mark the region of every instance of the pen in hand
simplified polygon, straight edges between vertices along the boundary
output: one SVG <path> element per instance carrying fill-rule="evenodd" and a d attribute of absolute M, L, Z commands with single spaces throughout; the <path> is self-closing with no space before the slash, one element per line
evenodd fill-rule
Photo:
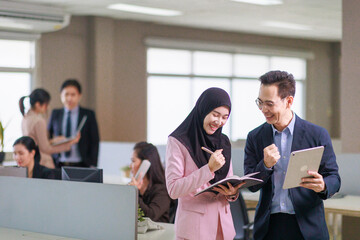
<path fill-rule="evenodd" d="M 221 153 L 222 149 L 220 150 L 220 154 L 216 156 L 214 156 L 214 152 L 204 147 L 201 147 L 202 150 L 210 154 L 211 154 L 211 156 L 208 163 L 210 171 L 214 173 L 216 171 L 220 169 L 225 163 L 225 158 Z"/>
<path fill-rule="evenodd" d="M 202 150 L 210 154 L 211 154 L 215 153 L 210 150 L 204 147 L 201 147 Z"/>

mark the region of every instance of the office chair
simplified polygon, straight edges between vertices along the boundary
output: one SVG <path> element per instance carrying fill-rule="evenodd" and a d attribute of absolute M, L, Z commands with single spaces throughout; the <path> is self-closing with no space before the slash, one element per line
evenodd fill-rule
<path fill-rule="evenodd" d="M 230 207 L 232 215 L 234 225 L 236 233 L 234 240 L 251 240 L 252 238 L 252 234 L 253 224 L 254 223 L 249 221 L 248 211 L 253 211 L 256 209 L 254 208 L 246 208 L 246 205 L 244 200 L 240 190 L 240 192 L 239 196 L 237 200 L 233 202 L 230 202 Z"/>
<path fill-rule="evenodd" d="M 175 221 L 176 212 L 178 203 L 178 199 L 174 200 L 172 199 L 170 204 L 169 215 L 169 223 L 174 223 Z"/>

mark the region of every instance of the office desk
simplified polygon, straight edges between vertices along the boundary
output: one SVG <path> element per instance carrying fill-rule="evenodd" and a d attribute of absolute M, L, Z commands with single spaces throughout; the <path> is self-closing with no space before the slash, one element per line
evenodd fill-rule
<path fill-rule="evenodd" d="M 37 240 L 41 239 L 42 240 L 80 240 L 80 239 L 64 237 L 46 234 L 38 233 L 27 231 L 0 227 L 0 240 Z M 158 223 L 164 227 L 164 230 L 159 230 L 149 231 L 144 234 L 138 234 L 138 240 L 171 240 L 175 239 L 175 234 L 174 225 L 165 223 Z"/>
<path fill-rule="evenodd" d="M 346 195 L 342 198 L 331 198 L 327 200 L 324 201 L 325 211 L 326 212 L 337 214 L 340 214 L 345 216 L 360 217 L 360 196 Z"/>
<path fill-rule="evenodd" d="M 157 223 L 160 225 L 164 227 L 164 229 L 162 230 L 153 230 L 149 231 L 144 234 L 137 234 L 138 238 L 138 240 L 150 240 L 154 239 L 159 240 L 170 240 L 175 239 L 175 233 L 174 226 L 173 224 L 165 223 Z M 124 185 L 128 184 L 131 180 L 131 179 L 116 175 L 104 175 L 103 178 L 103 182 L 106 184 L 117 184 Z"/>
<path fill-rule="evenodd" d="M 255 208 L 258 202 L 260 194 L 260 191 L 258 191 L 254 193 L 247 190 L 242 190 L 241 192 L 247 207 L 248 208 Z"/>
<path fill-rule="evenodd" d="M 112 184 L 127 185 L 131 180 L 132 179 L 121 176 L 117 175 L 112 175 L 104 174 L 103 177 L 103 183 L 108 184 Z"/>
<path fill-rule="evenodd" d="M 138 234 L 138 240 L 174 240 L 175 238 L 175 233 L 174 224 L 164 223 L 157 223 L 160 225 L 164 227 L 164 229 L 162 230 L 157 230 L 149 231 L 144 234 Z"/>
<path fill-rule="evenodd" d="M 346 195 L 344 197 L 340 198 L 331 198 L 324 201 L 325 212 L 328 213 L 340 214 L 346 216 L 360 217 L 360 196 Z M 244 199 L 247 206 L 248 207 L 256 207 L 260 195 L 260 191 L 255 192 L 255 193 L 248 191 L 242 191 L 242 194 Z"/>
<path fill-rule="evenodd" d="M 326 217 L 327 219 L 329 232 L 334 236 L 333 239 L 339 239 L 348 240 L 346 239 L 359 240 L 360 238 L 360 231 L 358 227 L 360 222 L 360 196 L 347 195 L 342 198 L 332 198 L 324 201 L 325 211 Z"/>
<path fill-rule="evenodd" d="M 355 217 L 360 218 L 360 196 L 346 195 L 341 198 L 331 198 L 324 201 L 325 213 L 329 231 L 332 236 L 332 239 L 340 238 L 339 234 L 342 230 L 342 239 L 353 239 L 354 234 L 358 236 L 359 230 L 355 227 L 350 226 L 349 222 L 354 222 L 356 221 L 350 217 Z M 249 191 L 242 191 L 243 197 L 248 208 L 256 207 L 260 194 L 260 190 L 254 193 Z M 356 222 L 360 222 L 357 218 Z M 346 218 L 342 218 L 343 215 Z"/>
<path fill-rule="evenodd" d="M 0 228 L 0 239 L 3 240 L 37 240 L 41 239 L 42 240 L 79 240 L 79 239 L 63 237 L 59 236 L 45 234 L 32 232 L 7 228 L 1 227 Z"/>

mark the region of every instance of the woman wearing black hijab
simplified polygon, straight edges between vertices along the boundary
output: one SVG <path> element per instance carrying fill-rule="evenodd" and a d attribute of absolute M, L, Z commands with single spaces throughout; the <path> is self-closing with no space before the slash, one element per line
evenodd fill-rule
<path fill-rule="evenodd" d="M 231 152 L 231 145 L 227 136 L 222 133 L 222 128 L 227 121 L 231 110 L 231 102 L 228 94 L 223 90 L 219 88 L 209 88 L 201 94 L 192 111 L 174 132 L 169 135 L 166 154 L 166 170 L 165 170 L 167 190 L 171 198 L 178 199 L 178 205 L 175 222 L 176 239 L 234 239 L 235 233 L 228 200 L 232 200 L 237 197 L 239 185 L 235 188 L 229 185 L 229 188 L 217 188 L 218 194 L 207 192 L 199 195 L 195 197 L 194 195 L 205 188 L 218 181 L 232 175 Z M 215 153 L 210 154 L 202 150 L 201 147 L 205 147 Z"/>

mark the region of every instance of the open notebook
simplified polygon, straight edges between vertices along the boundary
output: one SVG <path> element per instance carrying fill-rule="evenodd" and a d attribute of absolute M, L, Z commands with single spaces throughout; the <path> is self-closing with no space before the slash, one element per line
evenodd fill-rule
<path fill-rule="evenodd" d="M 256 173 L 251 173 L 241 177 L 234 175 L 223 179 L 213 184 L 199 192 L 194 195 L 196 196 L 205 192 L 212 192 L 216 194 L 218 193 L 217 191 L 213 190 L 213 187 L 217 187 L 219 185 L 223 185 L 226 187 L 228 187 L 227 183 L 229 183 L 234 187 L 241 183 L 245 182 L 245 184 L 239 188 L 247 188 L 251 186 L 263 183 L 263 180 L 255 177 L 253 177 L 259 173 L 260 172 L 254 172 Z"/>

